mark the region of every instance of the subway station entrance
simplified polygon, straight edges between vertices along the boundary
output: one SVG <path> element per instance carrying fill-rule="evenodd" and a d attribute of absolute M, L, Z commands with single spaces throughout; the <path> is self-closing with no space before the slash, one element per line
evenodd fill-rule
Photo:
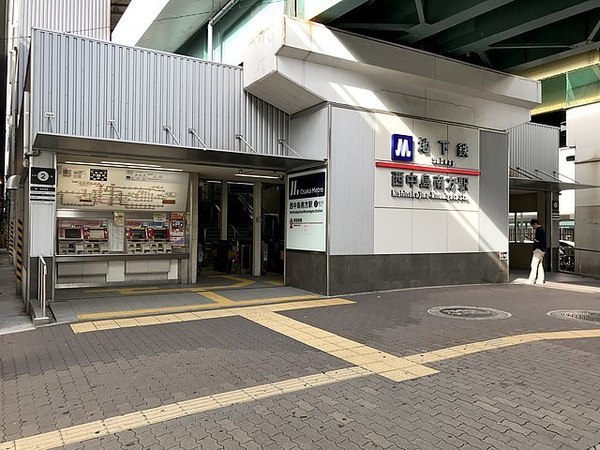
<path fill-rule="evenodd" d="M 208 276 L 218 274 L 252 275 L 266 277 L 279 284 L 283 284 L 284 258 L 285 186 L 278 175 L 266 175 L 262 178 L 265 182 L 203 180 L 199 180 L 198 191 L 198 253 L 197 280 L 202 283 Z M 260 209 L 255 209 L 258 203 L 254 195 L 260 195 Z M 237 174 L 241 179 L 245 175 L 243 171 Z M 254 257 L 257 250 L 260 254 Z"/>

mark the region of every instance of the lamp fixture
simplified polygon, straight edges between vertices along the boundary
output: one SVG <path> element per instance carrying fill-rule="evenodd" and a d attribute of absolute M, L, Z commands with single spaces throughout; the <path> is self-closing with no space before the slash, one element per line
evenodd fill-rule
<path fill-rule="evenodd" d="M 283 175 L 277 175 L 275 172 L 273 175 L 265 174 L 247 173 L 242 169 L 240 169 L 238 173 L 234 174 L 234 176 L 239 177 L 255 178 L 264 179 L 276 179 L 281 180 L 283 179 Z"/>
<path fill-rule="evenodd" d="M 258 178 L 265 179 L 280 179 L 280 176 L 272 175 L 268 175 L 250 174 L 240 173 L 236 173 L 235 176 L 238 177 Z"/>

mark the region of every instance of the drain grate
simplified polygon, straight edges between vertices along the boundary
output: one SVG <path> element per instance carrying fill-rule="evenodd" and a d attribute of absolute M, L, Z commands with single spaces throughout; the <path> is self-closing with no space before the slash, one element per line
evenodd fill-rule
<path fill-rule="evenodd" d="M 553 317 L 559 318 L 576 320 L 583 321 L 587 322 L 600 323 L 600 311 L 584 310 L 558 310 L 556 311 L 552 311 L 547 314 Z"/>
<path fill-rule="evenodd" d="M 440 306 L 429 309 L 427 313 L 442 317 L 450 317 L 471 320 L 479 320 L 502 319 L 510 317 L 512 315 L 507 312 L 491 308 L 484 307 L 464 306 L 455 305 L 453 306 Z"/>

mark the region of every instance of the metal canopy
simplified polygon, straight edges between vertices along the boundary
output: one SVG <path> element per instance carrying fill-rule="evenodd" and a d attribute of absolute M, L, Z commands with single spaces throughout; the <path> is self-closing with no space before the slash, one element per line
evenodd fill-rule
<path fill-rule="evenodd" d="M 554 181 L 544 180 L 536 180 L 513 177 L 509 177 L 509 188 L 517 190 L 538 191 L 551 191 L 574 190 L 596 188 L 600 187 L 600 186 L 596 186 L 577 183 L 571 183 Z"/>
<path fill-rule="evenodd" d="M 451 1 L 427 0 L 399 1 L 393 0 L 342 0 L 313 19 L 329 26 L 395 43 L 406 45 L 494 69 L 513 72 L 595 49 L 600 45 L 600 0 L 563 0 L 559 1 L 537 0 L 457 0 Z"/>
<path fill-rule="evenodd" d="M 94 139 L 52 134 L 38 133 L 35 139 L 33 149 L 38 150 L 44 150 L 76 156 L 103 158 L 109 156 L 115 156 L 143 161 L 158 161 L 175 164 L 244 168 L 290 172 L 324 164 L 325 160 L 314 160 L 290 157 L 213 149 L 203 149 L 195 147 L 185 147 L 162 144 L 151 144 L 135 142 L 103 139 Z"/>

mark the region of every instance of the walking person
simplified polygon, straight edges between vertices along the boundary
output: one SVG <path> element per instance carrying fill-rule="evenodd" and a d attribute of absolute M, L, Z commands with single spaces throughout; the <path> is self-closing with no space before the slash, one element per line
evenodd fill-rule
<path fill-rule="evenodd" d="M 547 249 L 546 233 L 539 221 L 536 219 L 532 219 L 530 223 L 535 232 L 533 239 L 533 253 L 531 263 L 531 270 L 528 281 L 529 284 L 545 284 L 545 275 L 543 265 L 543 259 Z"/>

